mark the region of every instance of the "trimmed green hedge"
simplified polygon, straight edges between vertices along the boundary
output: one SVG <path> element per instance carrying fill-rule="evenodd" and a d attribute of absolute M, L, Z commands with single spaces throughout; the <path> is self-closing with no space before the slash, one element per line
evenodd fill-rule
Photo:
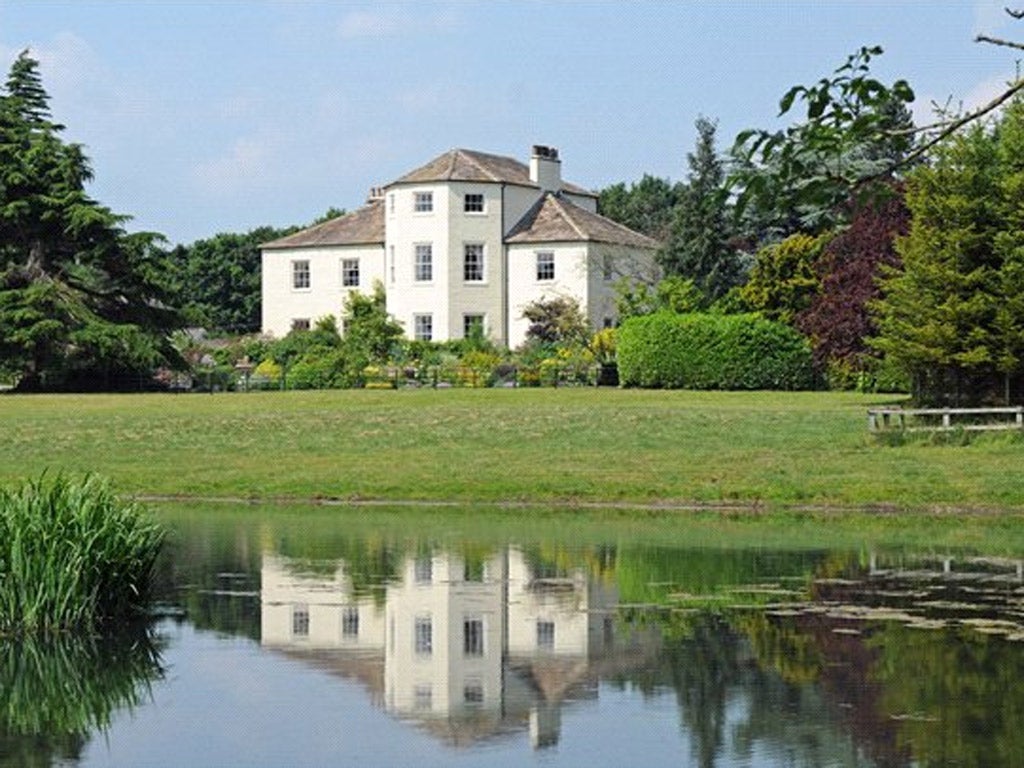
<path fill-rule="evenodd" d="M 682 314 L 660 312 L 626 320 L 618 331 L 617 359 L 621 385 L 629 387 L 735 390 L 787 390 L 810 389 L 814 382 L 811 351 L 807 339 L 789 326 L 766 320 L 758 314 L 719 315 L 694 313 Z"/>

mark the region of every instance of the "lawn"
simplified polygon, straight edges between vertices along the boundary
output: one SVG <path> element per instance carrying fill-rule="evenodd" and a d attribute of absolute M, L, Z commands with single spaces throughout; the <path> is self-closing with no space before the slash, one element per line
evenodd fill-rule
<path fill-rule="evenodd" d="M 343 391 L 191 395 L 0 396 L 0 481 L 11 481 L 48 471 L 97 472 L 110 477 L 121 492 L 158 496 L 411 501 L 740 505 L 761 508 L 792 507 L 979 508 L 1024 508 L 1024 439 L 1006 434 L 979 436 L 967 446 L 921 440 L 898 446 L 882 444 L 866 432 L 866 408 L 893 401 L 892 397 L 829 393 L 709 393 L 599 389 Z"/>

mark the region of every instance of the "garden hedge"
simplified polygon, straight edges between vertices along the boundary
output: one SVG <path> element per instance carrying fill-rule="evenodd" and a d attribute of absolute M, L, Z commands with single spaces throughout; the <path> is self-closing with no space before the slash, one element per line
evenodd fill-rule
<path fill-rule="evenodd" d="M 814 380 L 810 346 L 806 338 L 788 326 L 767 320 L 756 314 L 717 315 L 696 313 L 687 314 L 659 313 L 627 319 L 618 330 L 617 360 L 621 385 L 629 387 L 735 390 L 795 390 L 812 388 Z"/>

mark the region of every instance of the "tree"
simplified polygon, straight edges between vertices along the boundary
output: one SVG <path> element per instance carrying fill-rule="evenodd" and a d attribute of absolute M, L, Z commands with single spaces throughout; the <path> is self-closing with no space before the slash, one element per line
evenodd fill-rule
<path fill-rule="evenodd" d="M 404 335 L 404 329 L 387 313 L 385 288 L 380 281 L 374 281 L 372 295 L 366 296 L 356 291 L 349 293 L 344 302 L 344 342 L 349 353 L 357 356 L 364 360 L 363 365 L 385 363 L 391 355 L 395 345 Z"/>
<path fill-rule="evenodd" d="M 893 268 L 898 266 L 899 258 L 895 249 L 895 238 L 905 235 L 909 226 L 909 213 L 904 202 L 902 189 L 896 187 L 890 195 L 862 202 L 853 213 L 850 225 L 829 241 L 815 267 L 820 279 L 820 292 L 813 296 L 807 309 L 796 316 L 796 327 L 812 339 L 816 366 L 821 370 L 831 367 L 853 373 L 865 370 L 872 352 L 867 345 L 867 339 L 875 334 L 876 328 L 868 306 L 881 296 L 878 284 L 883 266 Z"/>
<path fill-rule="evenodd" d="M 738 253 L 732 243 L 732 232 L 728 222 L 729 218 L 723 164 L 716 152 L 714 144 L 716 123 L 701 116 L 696 122 L 698 134 L 695 151 L 687 156 L 690 172 L 674 215 L 670 239 L 660 255 L 660 260 L 667 273 L 691 279 L 704 294 L 710 303 L 723 296 L 728 290 L 741 282 L 742 270 Z"/>
<path fill-rule="evenodd" d="M 1020 330 L 1024 317 L 1020 312 L 1021 268 L 1020 206 L 1021 160 L 1012 153 L 1020 151 L 1024 124 L 1024 102 L 1014 101 L 994 131 L 977 124 L 937 148 L 933 163 L 916 169 L 907 179 L 907 204 L 912 217 L 908 236 L 896 244 L 903 268 L 889 270 L 882 284 L 883 297 L 875 307 L 879 332 L 872 344 L 912 378 L 916 399 L 936 403 L 991 400 L 998 394 L 1008 399 L 1011 379 L 1021 375 Z"/>
<path fill-rule="evenodd" d="M 668 180 L 645 174 L 640 182 L 631 184 L 628 188 L 621 182 L 601 190 L 598 202 L 599 213 L 636 231 L 663 242 L 667 240 L 670 234 L 674 212 L 682 193 L 682 184 L 673 184 Z"/>
<path fill-rule="evenodd" d="M 747 308 L 759 312 L 769 319 L 791 324 L 798 315 L 807 309 L 820 289 L 820 280 L 815 270 L 815 265 L 824 246 L 828 240 L 827 236 L 814 237 L 804 234 L 795 234 L 778 243 L 763 247 L 756 255 L 749 281 L 739 291 L 740 299 Z"/>
<path fill-rule="evenodd" d="M 0 99 L 0 355 L 1 365 L 19 379 L 19 389 L 66 388 L 104 388 L 118 386 L 125 374 L 145 375 L 158 365 L 182 365 L 167 335 L 180 324 L 180 314 L 171 307 L 166 284 L 166 264 L 157 246 L 161 238 L 153 233 L 126 234 L 122 227 L 126 220 L 87 196 L 84 186 L 93 176 L 81 145 L 61 141 L 62 126 L 52 121 L 37 62 L 24 51 L 12 66 Z"/>
<path fill-rule="evenodd" d="M 880 46 L 863 47 L 832 73 L 811 86 L 795 85 L 780 100 L 779 117 L 786 115 L 799 103 L 806 105 L 805 119 L 777 132 L 755 129 L 738 134 L 732 152 L 735 160 L 730 182 L 737 190 L 737 212 L 748 215 L 747 226 L 755 230 L 791 233 L 798 229 L 815 234 L 831 229 L 850 210 L 846 203 L 852 197 L 867 197 L 887 188 L 875 186 L 872 182 L 890 179 L 896 171 L 918 155 L 913 151 L 914 129 L 907 105 L 914 100 L 914 92 L 904 79 L 886 85 L 870 75 L 870 60 L 884 52 Z"/>
<path fill-rule="evenodd" d="M 530 321 L 530 325 L 526 333 L 527 344 L 536 343 L 547 345 L 586 345 L 590 334 L 588 324 L 576 299 L 571 297 L 560 296 L 549 299 L 539 299 L 530 303 L 524 308 L 522 317 Z"/>
<path fill-rule="evenodd" d="M 173 271 L 174 293 L 192 324 L 204 326 L 213 331 L 236 333 L 258 332 L 261 324 L 261 274 L 260 245 L 292 233 L 296 228 L 277 229 L 270 227 L 261 227 L 242 234 L 221 233 L 211 238 L 196 241 L 188 246 L 180 245 L 174 248 L 169 255 Z"/>

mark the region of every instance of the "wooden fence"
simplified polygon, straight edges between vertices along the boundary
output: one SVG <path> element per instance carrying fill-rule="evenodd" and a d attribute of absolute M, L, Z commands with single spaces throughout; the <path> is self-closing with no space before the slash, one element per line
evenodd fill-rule
<path fill-rule="evenodd" d="M 1011 407 L 969 408 L 876 408 L 868 409 L 868 429 L 872 432 L 899 431 L 952 431 L 956 430 L 973 431 L 1024 429 L 1024 406 Z"/>

